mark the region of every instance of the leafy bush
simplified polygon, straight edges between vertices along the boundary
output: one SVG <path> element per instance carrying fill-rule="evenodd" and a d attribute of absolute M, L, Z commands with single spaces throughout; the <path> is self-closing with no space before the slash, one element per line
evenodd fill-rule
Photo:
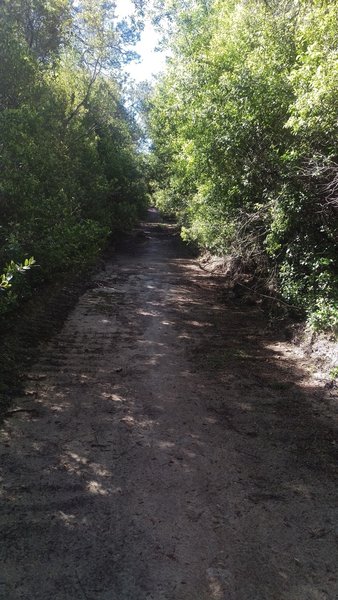
<path fill-rule="evenodd" d="M 4 271 L 2 289 L 16 264 L 19 272 L 21 258 L 34 256 L 39 266 L 25 282 L 18 280 L 7 293 L 0 296 L 0 312 L 6 310 L 43 280 L 55 278 L 58 273 L 84 265 L 95 257 L 111 232 L 131 227 L 145 208 L 146 191 L 139 145 L 139 133 L 136 123 L 124 107 L 122 89 L 119 79 L 122 57 L 128 55 L 124 45 L 137 37 L 137 21 L 129 31 L 125 23 L 123 33 L 114 16 L 112 3 L 94 3 L 84 0 L 75 4 L 65 0 L 52 0 L 48 3 L 37 0 L 5 0 L 0 7 L 2 30 L 0 40 L 1 61 L 0 66 L 1 89 L 0 94 L 0 158 L 2 175 L 0 185 L 0 273 Z"/>
<path fill-rule="evenodd" d="M 337 3 L 317 0 L 310 3 L 294 1 L 276 2 L 211 0 L 207 3 L 201 1 L 190 3 L 177 3 L 172 18 L 174 29 L 171 36 L 172 56 L 167 72 L 159 82 L 150 100 L 149 126 L 153 140 L 154 163 L 157 176 L 155 199 L 160 207 L 175 212 L 182 226 L 183 236 L 218 254 L 231 253 L 245 261 L 269 283 L 274 276 L 274 288 L 286 301 L 302 310 L 314 328 L 336 329 L 338 210 L 338 149 L 337 142 L 338 78 L 337 64 L 338 22 Z"/>
<path fill-rule="evenodd" d="M 20 276 L 21 275 L 26 273 L 35 263 L 35 259 L 32 257 L 27 259 L 22 263 L 16 263 L 12 260 L 5 268 L 4 273 L 0 275 L 0 315 L 7 312 L 17 301 L 16 285 Z"/>
<path fill-rule="evenodd" d="M 321 298 L 319 298 L 315 307 L 310 314 L 309 319 L 309 323 L 314 331 L 333 331 L 338 337 L 338 302 L 334 302 L 330 303 Z"/>

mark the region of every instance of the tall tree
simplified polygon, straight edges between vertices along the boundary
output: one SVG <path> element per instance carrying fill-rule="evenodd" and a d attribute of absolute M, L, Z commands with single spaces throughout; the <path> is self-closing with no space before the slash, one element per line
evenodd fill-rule
<path fill-rule="evenodd" d="M 57 272 L 83 263 L 95 255 L 110 231 L 131 225 L 145 205 L 145 192 L 142 162 L 138 146 L 137 127 L 125 108 L 121 85 L 123 61 L 130 60 L 130 46 L 137 39 L 141 26 L 142 3 L 138 2 L 138 17 L 121 23 L 115 18 L 114 3 L 85 0 L 52 0 L 45 2 L 38 0 L 4 0 L 0 6 L 1 31 L 0 92 L 0 162 L 2 173 L 0 188 L 1 223 L 0 232 L 0 274 L 4 273 L 4 281 L 13 276 L 12 288 L 0 296 L 0 312 L 15 305 L 15 293 L 19 296 L 30 290 L 20 279 L 21 265 L 33 255 L 39 265 L 31 276 L 34 287 L 41 278 L 55 277 Z"/>
<path fill-rule="evenodd" d="M 149 120 L 158 175 L 157 201 L 160 207 L 176 212 L 181 222 L 183 235 L 216 253 L 233 253 L 242 260 L 243 268 L 255 271 L 271 290 L 281 293 L 289 304 L 305 307 L 313 327 L 338 326 L 336 256 L 337 222 L 336 214 L 337 166 L 337 79 L 335 75 L 337 64 L 337 2 L 288 0 L 281 2 L 257 0 L 217 0 L 207 2 L 167 2 L 170 17 L 174 22 L 171 42 L 172 56 L 167 72 L 157 86 L 150 102 L 151 108 Z"/>

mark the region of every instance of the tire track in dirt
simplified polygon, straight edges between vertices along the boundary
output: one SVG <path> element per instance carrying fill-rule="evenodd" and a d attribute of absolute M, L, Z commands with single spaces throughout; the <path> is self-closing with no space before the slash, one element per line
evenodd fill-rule
<path fill-rule="evenodd" d="M 46 346 L 43 356 L 27 376 L 25 392 L 1 432 L 1 550 L 0 599 L 15 600 L 337 600 L 336 561 L 337 516 L 334 405 L 299 369 L 294 349 L 266 332 L 264 320 L 257 310 L 220 302 L 220 281 L 199 269 L 195 260 L 187 258 L 169 227 L 148 223 L 140 234 L 107 263 L 69 316 L 61 332 Z"/>

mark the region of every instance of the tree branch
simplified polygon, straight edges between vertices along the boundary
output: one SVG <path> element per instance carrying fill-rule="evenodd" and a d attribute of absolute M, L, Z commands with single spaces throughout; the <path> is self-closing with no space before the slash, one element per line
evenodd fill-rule
<path fill-rule="evenodd" d="M 87 91 L 83 99 L 77 105 L 71 113 L 71 114 L 67 117 L 66 122 L 66 127 L 70 122 L 78 113 L 82 106 L 84 106 L 88 100 L 91 92 L 91 90 L 95 82 L 101 71 L 101 65 L 99 59 L 97 59 L 95 63 L 94 70 L 91 78 L 89 83 Z"/>

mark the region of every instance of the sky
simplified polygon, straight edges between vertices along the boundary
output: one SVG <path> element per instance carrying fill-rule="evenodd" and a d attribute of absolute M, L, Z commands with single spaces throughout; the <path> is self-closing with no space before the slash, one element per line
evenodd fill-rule
<path fill-rule="evenodd" d="M 133 49 L 141 56 L 141 62 L 137 64 L 134 62 L 126 66 L 126 70 L 137 82 L 151 79 L 153 75 L 157 74 L 164 68 L 165 62 L 165 57 L 163 53 L 159 52 L 155 52 L 155 48 L 160 38 L 149 21 L 148 20 L 145 25 L 145 29 L 142 33 L 141 39 Z M 116 12 L 120 19 L 129 15 L 133 12 L 133 5 L 131 0 L 117 0 L 116 3 L 117 7 Z"/>

